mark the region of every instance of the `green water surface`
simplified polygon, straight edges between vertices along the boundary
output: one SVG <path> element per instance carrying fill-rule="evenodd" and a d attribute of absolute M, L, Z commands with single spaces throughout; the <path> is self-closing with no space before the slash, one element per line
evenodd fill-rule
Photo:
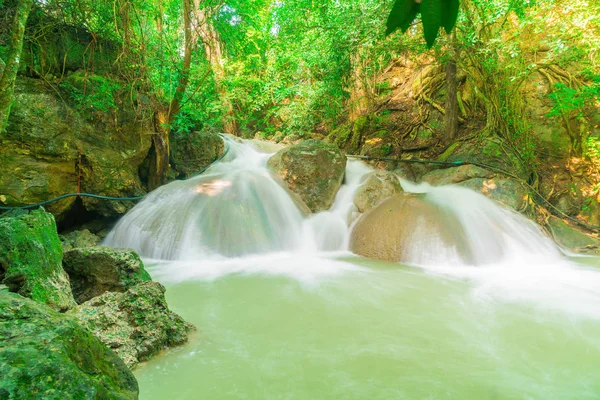
<path fill-rule="evenodd" d="M 188 344 L 169 351 L 136 369 L 142 399 L 308 399 L 600 399 L 600 321 L 588 315 L 581 315 L 535 301 L 508 301 L 492 296 L 468 280 L 429 273 L 418 269 L 383 263 L 358 261 L 364 269 L 308 281 L 262 274 L 232 275 L 209 281 L 189 281 L 167 285 L 167 299 L 172 309 L 199 328 Z"/>

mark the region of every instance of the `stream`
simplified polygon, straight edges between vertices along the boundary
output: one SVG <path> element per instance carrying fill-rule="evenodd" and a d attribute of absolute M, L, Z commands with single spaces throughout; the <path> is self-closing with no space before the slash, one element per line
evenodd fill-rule
<path fill-rule="evenodd" d="M 453 186 L 436 188 L 400 181 L 405 191 L 422 193 L 463 228 L 460 243 L 473 254 L 473 263 L 465 264 L 454 249 L 434 240 L 424 240 L 415 228 L 408 265 L 363 259 L 348 252 L 351 227 L 358 216 L 352 204 L 353 194 L 370 168 L 357 161 L 348 161 L 345 181 L 331 210 L 308 217 L 303 216 L 292 197 L 271 176 L 265 167 L 270 154 L 260 152 L 249 142 L 238 143 L 228 138 L 229 154 L 202 175 L 160 187 L 123 217 L 105 241 L 109 246 L 134 248 L 143 256 L 152 278 L 166 285 L 169 307 L 198 328 L 186 345 L 169 350 L 135 370 L 143 399 L 600 399 L 600 258 L 564 255 L 542 231 L 524 217 L 500 207 L 479 193 Z"/>

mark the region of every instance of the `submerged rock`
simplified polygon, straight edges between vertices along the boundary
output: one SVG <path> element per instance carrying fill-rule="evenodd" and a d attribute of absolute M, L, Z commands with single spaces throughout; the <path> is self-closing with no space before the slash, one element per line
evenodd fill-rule
<path fill-rule="evenodd" d="M 126 400 L 138 398 L 138 385 L 134 376 L 119 357 L 79 324 L 72 318 L 56 312 L 46 306 L 17 295 L 0 290 L 0 399 L 91 399 L 113 399 Z"/>
<path fill-rule="evenodd" d="M 359 212 L 366 212 L 380 204 L 384 200 L 398 193 L 403 192 L 403 190 L 396 176 L 392 173 L 381 171 L 376 171 L 368 174 L 363 178 L 363 183 L 357 190 L 354 197 L 354 204 L 357 208 Z"/>
<path fill-rule="evenodd" d="M 225 149 L 223 140 L 217 133 L 203 132 L 193 132 L 188 135 L 180 135 L 175 137 L 171 144 L 171 155 L 173 166 L 180 176 L 188 178 L 197 174 L 216 160 L 223 155 Z"/>
<path fill-rule="evenodd" d="M 436 250 L 436 244 L 441 248 L 453 249 L 465 262 L 470 263 L 472 258 L 465 238 L 465 234 L 459 222 L 452 216 L 445 213 L 438 207 L 426 201 L 423 195 L 415 194 L 399 193 L 384 201 L 378 206 L 362 216 L 358 221 L 351 233 L 350 242 L 350 248 L 352 252 L 368 258 L 396 262 L 417 262 L 416 255 L 411 253 L 414 249 L 420 254 L 426 249 Z"/>
<path fill-rule="evenodd" d="M 336 146 L 319 140 L 308 140 L 298 144 L 281 150 L 271 157 L 268 162 L 269 169 L 284 181 L 292 192 L 296 193 L 312 212 L 324 211 L 331 207 L 344 178 L 346 163 L 346 157 Z"/>
<path fill-rule="evenodd" d="M 164 296 L 165 288 L 159 283 L 150 281 L 139 284 L 122 293 L 108 292 L 81 305 L 69 313 L 78 318 L 80 322 L 92 332 L 105 344 L 119 355 L 130 368 L 141 362 L 148 359 L 155 355 L 165 348 L 182 344 L 187 341 L 189 332 L 193 330 L 193 326 L 185 322 L 180 316 L 169 310 Z"/>
<path fill-rule="evenodd" d="M 62 312 L 76 305 L 72 295 L 68 277 L 62 267 L 63 249 L 57 233 L 56 223 L 52 215 L 42 210 L 36 210 L 29 212 L 15 212 L 0 218 L 0 281 L 12 291 L 41 303 L 44 303 Z"/>
<path fill-rule="evenodd" d="M 62 242 L 63 248 L 65 252 L 75 248 L 81 248 L 97 246 L 101 241 L 100 237 L 91 232 L 87 229 L 75 231 L 65 234 L 59 236 Z"/>
<path fill-rule="evenodd" d="M 146 271 L 138 254 L 130 249 L 117 249 L 101 246 L 78 248 L 65 252 L 64 256 L 63 265 L 70 278 L 73 294 L 78 305 L 106 292 L 123 292 L 140 283 L 151 280 L 150 276 Z"/>

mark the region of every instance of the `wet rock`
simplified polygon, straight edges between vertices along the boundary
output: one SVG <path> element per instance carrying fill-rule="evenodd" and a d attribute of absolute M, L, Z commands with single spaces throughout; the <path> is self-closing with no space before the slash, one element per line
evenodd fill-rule
<path fill-rule="evenodd" d="M 509 208 L 519 211 L 524 210 L 528 203 L 529 188 L 522 183 L 512 178 L 499 176 L 488 170 L 474 165 L 463 165 L 461 166 L 435 170 L 426 174 L 422 177 L 422 181 L 429 183 L 435 186 L 455 184 L 477 191 Z"/>
<path fill-rule="evenodd" d="M 491 178 L 494 174 L 483 168 L 468 164 L 470 165 L 463 165 L 455 167 L 443 169 L 438 169 L 425 174 L 421 180 L 435 186 L 447 185 L 460 183 L 470 179 L 479 178 Z"/>
<path fill-rule="evenodd" d="M 118 356 L 72 318 L 56 312 L 48 307 L 15 294 L 0 290 L 0 399 L 105 399 L 132 400 L 138 398 L 138 385 L 134 376 Z"/>
<path fill-rule="evenodd" d="M 179 176 L 188 178 L 197 174 L 207 167 L 217 159 L 222 156 L 225 150 L 225 146 L 223 140 L 217 133 L 201 131 L 202 132 L 193 132 L 187 135 L 180 135 L 173 138 L 171 145 L 171 156 L 173 165 Z"/>
<path fill-rule="evenodd" d="M 551 234 L 558 245 L 568 250 L 581 253 L 596 253 L 600 252 L 600 240 L 592 237 L 583 232 L 575 223 L 568 223 L 556 217 L 550 217 L 547 224 Z"/>
<path fill-rule="evenodd" d="M 71 232 L 59 236 L 61 240 L 63 247 L 63 251 L 65 252 L 75 248 L 79 248 L 92 247 L 97 246 L 101 241 L 100 237 L 94 234 L 87 229 L 80 230 Z"/>
<path fill-rule="evenodd" d="M 374 259 L 396 262 L 413 262 L 417 261 L 412 251 L 416 249 L 420 253 L 428 249 L 437 250 L 432 244 L 437 243 L 446 248 L 456 249 L 457 254 L 466 262 L 470 262 L 472 258 L 466 243 L 464 231 L 459 222 L 452 216 L 442 212 L 438 207 L 426 201 L 423 195 L 415 194 L 399 193 L 386 200 L 360 218 L 351 232 L 350 243 L 350 250 L 359 255 Z"/>
<path fill-rule="evenodd" d="M 290 190 L 299 196 L 312 212 L 317 212 L 329 209 L 333 203 L 335 196 L 341 185 L 344 177 L 346 162 L 346 157 L 336 146 L 317 140 L 308 140 L 298 144 L 281 150 L 271 157 L 268 162 L 268 167 L 274 174 L 282 179 Z"/>
<path fill-rule="evenodd" d="M 193 330 L 193 326 L 185 322 L 181 317 L 169 310 L 164 295 L 165 289 L 160 283 L 149 281 L 135 286 L 123 293 L 108 292 L 85 303 L 68 313 L 73 315 L 105 344 L 119 355 L 130 368 L 138 363 L 154 356 L 165 348 L 182 344 L 187 341 L 189 332 Z"/>
<path fill-rule="evenodd" d="M 69 283 L 69 279 L 62 266 L 63 249 L 57 233 L 54 217 L 41 209 L 29 212 L 21 211 L 11 213 L 0 218 L 0 282 L 7 286 L 11 291 L 62 311 L 75 306 Z"/>
<path fill-rule="evenodd" d="M 77 303 L 80 304 L 106 292 L 123 292 L 140 283 L 151 280 L 150 276 L 146 271 L 138 254 L 130 249 L 114 249 L 109 247 L 97 246 L 98 247 L 75 248 L 64 253 L 63 265 L 70 278 L 73 294 Z"/>
<path fill-rule="evenodd" d="M 357 208 L 359 212 L 366 212 L 380 204 L 384 200 L 394 195 L 403 191 L 397 177 L 392 173 L 381 171 L 377 171 L 367 174 L 363 179 L 363 183 L 357 190 L 354 197 L 354 204 Z"/>

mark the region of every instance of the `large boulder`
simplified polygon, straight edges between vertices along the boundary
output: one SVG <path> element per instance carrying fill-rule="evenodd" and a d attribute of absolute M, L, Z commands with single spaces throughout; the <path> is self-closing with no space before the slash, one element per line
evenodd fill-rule
<path fill-rule="evenodd" d="M 66 93 L 62 100 L 40 80 L 18 78 L 15 92 L 15 101 L 0 148 L 0 163 L 5 173 L 0 174 L 0 186 L 3 190 L 0 196 L 0 204 L 11 206 L 37 203 L 67 193 L 75 193 L 80 188 L 82 192 L 119 197 L 127 197 L 144 194 L 145 190 L 138 174 L 138 169 L 148 154 L 151 144 L 151 130 L 137 121 L 130 105 L 123 102 L 118 110 L 102 113 L 94 113 L 81 109 L 82 105 L 66 103 L 69 97 Z M 107 216 L 116 216 L 124 213 L 134 205 L 130 202 L 106 201 L 84 197 L 83 202 L 85 210 Z M 72 197 L 49 205 L 48 210 L 60 220 L 74 205 L 76 198 Z M 86 76 L 73 76 L 72 91 L 85 84 Z M 91 89 L 92 83 L 87 81 L 87 87 Z"/>
<path fill-rule="evenodd" d="M 12 291 L 41 303 L 45 303 L 58 310 L 63 311 L 75 306 L 69 283 L 69 279 L 62 266 L 63 249 L 57 233 L 54 217 L 42 210 L 27 212 L 13 212 L 0 218 L 0 282 L 7 286 Z"/>
<path fill-rule="evenodd" d="M 182 344 L 187 341 L 189 332 L 193 330 L 193 326 L 185 322 L 181 317 L 169 310 L 164 295 L 165 289 L 160 283 L 150 281 L 142 283 L 131 288 L 126 293 L 107 292 L 84 303 L 69 313 L 78 318 L 80 322 L 92 332 L 105 344 L 119 355 L 130 368 L 138 363 L 148 359 L 165 348 Z"/>
<path fill-rule="evenodd" d="M 481 193 L 505 206 L 513 209 L 517 211 L 523 211 L 528 204 L 529 194 L 529 189 L 527 186 L 515 179 L 494 173 L 478 166 L 468 164 L 455 167 L 435 170 L 428 173 L 422 177 L 422 181 L 437 186 L 454 184 L 465 187 Z"/>
<path fill-rule="evenodd" d="M 78 305 L 106 292 L 123 292 L 140 283 L 151 280 L 150 276 L 146 271 L 140 257 L 133 249 L 114 249 L 109 247 L 97 246 L 98 247 L 75 248 L 64 253 L 63 266 L 69 276 L 74 297 Z"/>
<path fill-rule="evenodd" d="M 0 399 L 46 399 L 51 400 L 74 399 L 107 399 L 132 400 L 138 398 L 138 386 L 134 376 L 118 356 L 72 318 L 56 312 L 46 306 L 17 295 L 0 290 Z"/>
<path fill-rule="evenodd" d="M 376 171 L 368 174 L 363 178 L 361 186 L 357 190 L 354 197 L 354 204 L 361 213 L 366 212 L 380 204 L 384 200 L 394 195 L 403 191 L 397 177 L 392 173 L 381 171 Z"/>
<path fill-rule="evenodd" d="M 222 156 L 225 150 L 223 139 L 216 133 L 200 131 L 202 132 L 194 132 L 184 135 L 178 135 L 173 138 L 171 145 L 171 156 L 172 164 L 179 176 L 186 178 L 193 176 L 199 173 L 217 159 Z"/>
<path fill-rule="evenodd" d="M 424 195 L 418 194 L 399 193 L 384 201 L 378 206 L 362 216 L 357 222 L 351 233 L 350 242 L 350 248 L 354 253 L 369 258 L 387 261 L 417 263 L 422 261 L 421 254 L 438 251 L 442 248 L 449 249 L 465 262 L 471 262 L 472 258 L 465 239 L 464 232 L 459 222 L 452 216 L 444 212 L 438 207 L 426 201 Z"/>
<path fill-rule="evenodd" d="M 331 207 L 343 180 L 347 161 L 345 155 L 334 145 L 318 140 L 308 140 L 299 144 L 282 149 L 269 159 L 268 166 L 273 173 L 284 181 L 288 188 L 299 196 L 312 212 L 324 211 Z"/>

